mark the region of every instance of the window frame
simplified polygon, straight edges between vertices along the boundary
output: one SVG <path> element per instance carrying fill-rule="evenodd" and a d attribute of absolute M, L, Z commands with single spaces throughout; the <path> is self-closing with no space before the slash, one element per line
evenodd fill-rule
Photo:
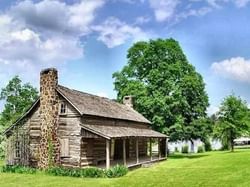
<path fill-rule="evenodd" d="M 19 141 L 15 141 L 15 158 L 18 158 L 18 160 L 21 156 L 21 142 Z"/>
<path fill-rule="evenodd" d="M 59 114 L 62 115 L 66 115 L 67 113 L 67 106 L 66 102 L 60 102 L 60 106 L 59 110 L 60 108 Z M 62 112 L 62 109 L 64 109 L 64 112 Z M 63 105 L 64 107 L 65 108 L 62 107 Z"/>

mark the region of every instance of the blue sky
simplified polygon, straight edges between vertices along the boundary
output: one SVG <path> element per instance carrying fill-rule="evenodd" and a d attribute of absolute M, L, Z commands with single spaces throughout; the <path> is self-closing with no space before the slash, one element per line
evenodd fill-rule
<path fill-rule="evenodd" d="M 116 94 L 113 89 L 112 73 L 121 69 L 126 63 L 127 51 L 135 41 L 159 38 L 173 38 L 178 40 L 190 63 L 194 65 L 197 71 L 203 75 L 211 106 L 208 110 L 210 114 L 216 111 L 222 99 L 233 92 L 250 103 L 249 87 L 250 83 L 250 0 L 32 0 L 20 0 L 16 1 L 6 0 L 0 0 L 0 88 L 5 86 L 9 79 L 18 74 L 24 82 L 29 82 L 35 86 L 39 87 L 39 73 L 44 67 L 58 67 L 60 83 L 66 86 L 110 98 L 115 98 Z M 3 107 L 3 102 L 0 102 L 0 111 Z"/>

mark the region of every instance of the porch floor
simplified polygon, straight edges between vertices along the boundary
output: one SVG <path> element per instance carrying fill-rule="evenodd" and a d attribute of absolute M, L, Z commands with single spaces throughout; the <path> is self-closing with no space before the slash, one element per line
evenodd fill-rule
<path fill-rule="evenodd" d="M 150 156 L 139 157 L 139 163 L 136 162 L 136 158 L 129 158 L 126 160 L 126 164 L 128 168 L 139 167 L 142 165 L 147 164 L 148 164 L 161 161 L 166 160 L 166 157 L 159 158 L 157 154 L 157 156 L 153 156 L 151 161 Z M 121 165 L 123 165 L 123 160 L 121 159 L 117 160 L 110 160 L 110 167 L 112 167 L 118 164 Z M 96 166 L 104 169 L 106 168 L 106 163 L 104 162 L 99 164 Z"/>

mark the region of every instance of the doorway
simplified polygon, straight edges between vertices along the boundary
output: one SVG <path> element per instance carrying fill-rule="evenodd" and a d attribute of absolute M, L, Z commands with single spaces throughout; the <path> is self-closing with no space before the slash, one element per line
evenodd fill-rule
<path fill-rule="evenodd" d="M 123 159 L 123 139 L 117 139 L 115 140 L 114 153 L 114 159 L 119 160 L 119 159 Z M 126 139 L 126 158 L 129 158 L 129 139 Z"/>

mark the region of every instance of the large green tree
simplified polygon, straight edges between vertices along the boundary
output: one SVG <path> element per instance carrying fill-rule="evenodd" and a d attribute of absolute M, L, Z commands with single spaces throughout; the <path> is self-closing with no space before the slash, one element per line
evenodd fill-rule
<path fill-rule="evenodd" d="M 1 89 L 0 96 L 0 100 L 3 100 L 5 103 L 4 108 L 1 114 L 0 115 L 0 157 L 4 156 L 4 136 L 2 133 L 5 129 L 16 121 L 32 104 L 38 97 L 38 93 L 37 89 L 32 86 L 28 83 L 24 84 L 22 84 L 22 82 L 18 76 L 13 77 L 6 86 L 6 87 Z"/>
<path fill-rule="evenodd" d="M 148 42 L 136 42 L 128 51 L 127 57 L 128 61 L 127 65 L 120 71 L 113 74 L 115 89 L 118 94 L 117 98 L 120 102 L 125 95 L 134 95 L 135 104 L 135 109 L 140 112 L 152 122 L 152 126 L 156 130 L 170 135 L 170 140 L 189 140 L 200 137 L 200 126 L 193 122 L 206 116 L 206 109 L 208 106 L 208 97 L 205 91 L 205 85 L 202 77 L 188 61 L 177 41 L 173 39 L 159 39 L 155 40 L 151 40 Z"/>
<path fill-rule="evenodd" d="M 243 100 L 239 97 L 233 96 L 235 95 L 231 95 L 227 97 L 226 97 L 221 104 L 220 109 L 217 115 L 217 118 L 214 130 L 215 137 L 220 138 L 222 141 L 224 145 L 229 146 L 227 147 L 231 149 L 231 151 L 234 151 L 234 139 L 244 135 L 249 135 L 250 115 L 249 108 L 248 110 L 247 102 Z"/>
<path fill-rule="evenodd" d="M 4 108 L 2 114 L 1 112 L 0 121 L 0 125 L 5 126 L 7 126 L 11 124 L 25 112 L 38 97 L 38 93 L 37 89 L 32 86 L 28 83 L 24 84 L 22 84 L 22 82 L 18 76 L 13 77 L 6 86 L 6 87 L 1 89 L 0 98 L 0 100 L 4 100 L 5 102 Z"/>

